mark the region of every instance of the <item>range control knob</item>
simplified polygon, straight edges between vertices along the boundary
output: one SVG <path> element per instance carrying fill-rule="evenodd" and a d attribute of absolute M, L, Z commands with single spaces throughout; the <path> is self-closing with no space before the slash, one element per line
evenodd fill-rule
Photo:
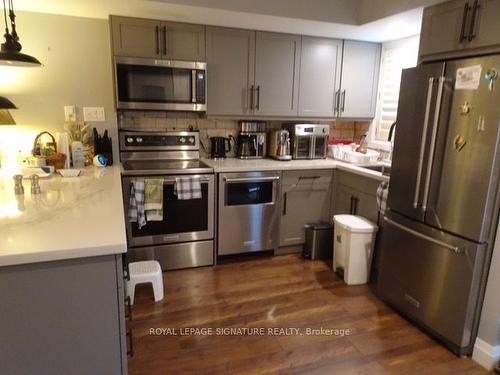
<path fill-rule="evenodd" d="M 195 141 L 194 137 L 189 137 L 188 140 L 189 143 L 194 144 L 195 142 Z"/>
<path fill-rule="evenodd" d="M 143 139 L 140 137 L 136 137 L 136 142 L 138 143 L 142 143 Z"/>
<path fill-rule="evenodd" d="M 126 139 L 127 143 L 133 143 L 134 139 L 131 137 L 129 137 Z"/>
<path fill-rule="evenodd" d="M 179 140 L 180 143 L 184 144 L 186 141 L 187 140 L 183 137 L 182 136 Z"/>

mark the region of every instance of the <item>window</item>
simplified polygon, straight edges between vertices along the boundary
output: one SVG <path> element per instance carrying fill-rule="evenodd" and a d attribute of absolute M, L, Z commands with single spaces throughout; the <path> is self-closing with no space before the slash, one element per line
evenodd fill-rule
<path fill-rule="evenodd" d="M 417 60 L 419 41 L 419 36 L 416 36 L 384 43 L 382 47 L 381 61 L 378 90 L 378 98 L 376 115 L 374 120 L 370 127 L 369 139 L 371 146 L 385 148 L 388 146 L 387 141 L 390 127 L 396 119 L 400 85 L 401 75 L 402 70 L 408 68 L 416 66 Z"/>

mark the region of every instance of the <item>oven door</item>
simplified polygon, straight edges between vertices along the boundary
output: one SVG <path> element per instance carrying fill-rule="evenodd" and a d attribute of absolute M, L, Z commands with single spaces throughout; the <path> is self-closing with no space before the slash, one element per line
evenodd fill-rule
<path fill-rule="evenodd" d="M 178 200 L 174 193 L 175 177 L 187 177 L 183 176 L 147 176 L 153 178 L 164 178 L 163 199 L 163 221 L 150 221 L 139 230 L 137 223 L 128 221 L 128 213 L 130 194 L 133 177 L 123 177 L 122 182 L 128 245 L 132 247 L 213 239 L 214 235 L 214 175 L 199 175 L 201 182 L 202 199 Z"/>
<path fill-rule="evenodd" d="M 265 250 L 272 250 L 278 246 L 279 221 L 280 172 L 250 172 L 248 173 L 231 173 L 219 174 L 219 186 L 218 205 L 219 209 L 218 234 L 218 255 L 234 254 Z"/>
<path fill-rule="evenodd" d="M 314 140 L 313 141 L 314 145 L 313 158 L 316 159 L 322 159 L 326 158 L 327 154 L 328 140 L 328 136 L 314 136 Z"/>
<path fill-rule="evenodd" d="M 297 136 L 297 134 L 294 138 L 294 159 L 312 159 L 313 139 L 310 135 L 304 136 Z"/>
<path fill-rule="evenodd" d="M 116 57 L 115 64 L 116 99 L 118 109 L 180 110 L 185 111 L 206 111 L 206 106 L 206 63 L 178 61 L 149 59 Z"/>

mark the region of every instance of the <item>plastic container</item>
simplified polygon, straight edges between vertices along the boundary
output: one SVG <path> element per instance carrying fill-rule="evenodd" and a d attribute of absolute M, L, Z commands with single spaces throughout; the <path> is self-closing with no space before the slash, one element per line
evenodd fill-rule
<path fill-rule="evenodd" d="M 353 215 L 334 215 L 334 247 L 333 270 L 336 271 L 342 267 L 344 271 L 344 281 L 349 285 L 353 285 L 364 284 L 368 282 L 370 268 L 375 240 L 375 236 L 378 229 L 377 225 L 362 217 Z"/>

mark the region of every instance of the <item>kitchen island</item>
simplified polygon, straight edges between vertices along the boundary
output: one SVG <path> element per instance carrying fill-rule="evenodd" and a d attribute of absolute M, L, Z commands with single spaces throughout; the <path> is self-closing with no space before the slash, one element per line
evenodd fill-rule
<path fill-rule="evenodd" d="M 0 330 L 2 337 L 0 344 L 0 374 L 127 374 L 127 347 L 122 256 L 126 251 L 126 240 L 120 172 L 120 166 L 103 168 L 86 168 L 80 177 L 66 178 L 56 175 L 40 180 L 41 194 L 31 195 L 29 180 L 24 180 L 25 195 L 14 195 L 14 184 L 11 176 L 4 174 L 0 180 L 0 293 L 2 300 L 0 307 Z"/>

